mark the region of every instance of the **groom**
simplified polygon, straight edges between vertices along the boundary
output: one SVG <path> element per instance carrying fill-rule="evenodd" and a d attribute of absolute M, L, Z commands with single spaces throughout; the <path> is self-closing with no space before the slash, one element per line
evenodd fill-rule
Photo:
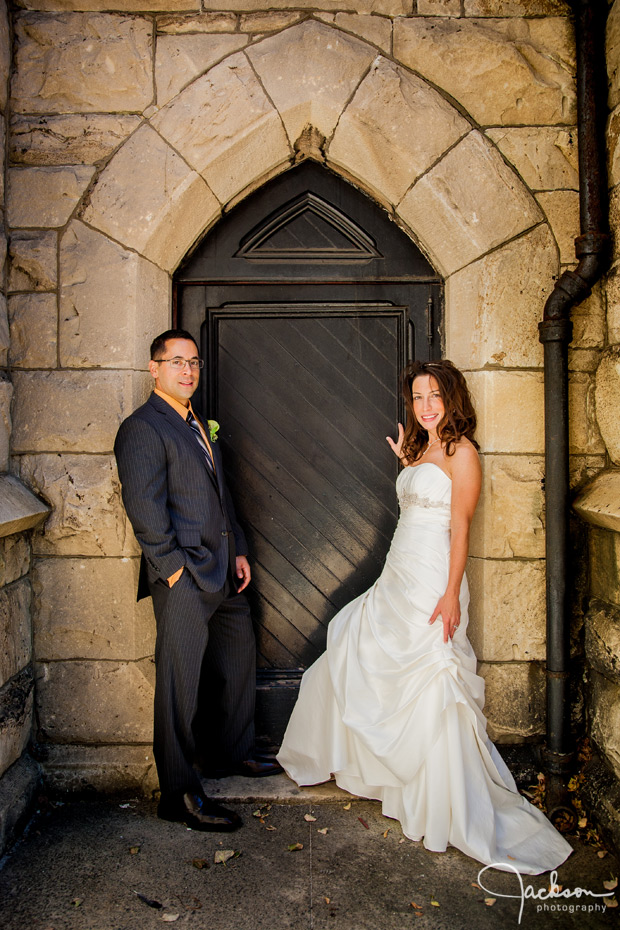
<path fill-rule="evenodd" d="M 245 538 L 238 524 L 224 477 L 219 446 L 193 413 L 190 400 L 197 387 L 203 363 L 192 335 L 183 330 L 168 330 L 152 342 L 149 369 L 155 388 L 148 401 L 122 423 L 114 446 L 124 505 L 142 551 L 138 597 L 152 596 L 157 627 L 154 732 L 154 751 L 161 791 L 158 817 L 183 822 L 194 829 L 229 831 L 242 825 L 239 816 L 205 797 L 197 769 L 208 775 L 240 774 L 255 777 L 283 771 L 276 762 L 254 758 L 255 642 L 247 599 L 241 594 L 251 579 Z M 204 732 L 206 725 L 214 735 L 206 746 Z"/>

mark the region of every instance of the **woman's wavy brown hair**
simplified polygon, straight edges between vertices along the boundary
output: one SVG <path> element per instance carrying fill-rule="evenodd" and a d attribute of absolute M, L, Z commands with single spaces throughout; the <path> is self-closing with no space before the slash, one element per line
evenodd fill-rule
<path fill-rule="evenodd" d="M 405 370 L 402 377 L 402 386 L 407 412 L 407 421 L 401 453 L 401 457 L 409 463 L 417 461 L 423 453 L 424 447 L 428 444 L 429 434 L 418 422 L 414 414 L 412 396 L 412 387 L 414 379 L 421 375 L 428 375 L 433 377 L 437 383 L 445 409 L 445 414 L 438 427 L 437 432 L 448 456 L 454 454 L 456 443 L 465 436 L 478 450 L 479 446 L 474 437 L 477 421 L 476 414 L 464 376 L 448 359 L 436 361 L 413 362 Z"/>

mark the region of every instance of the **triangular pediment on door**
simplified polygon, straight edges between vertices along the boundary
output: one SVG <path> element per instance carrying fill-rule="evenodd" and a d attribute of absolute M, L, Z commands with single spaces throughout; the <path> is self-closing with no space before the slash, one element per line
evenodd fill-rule
<path fill-rule="evenodd" d="M 307 192 L 283 206 L 250 232 L 242 241 L 236 255 L 252 262 L 313 262 L 319 261 L 350 262 L 360 262 L 369 261 L 381 256 L 373 239 L 344 213 L 314 193 Z"/>

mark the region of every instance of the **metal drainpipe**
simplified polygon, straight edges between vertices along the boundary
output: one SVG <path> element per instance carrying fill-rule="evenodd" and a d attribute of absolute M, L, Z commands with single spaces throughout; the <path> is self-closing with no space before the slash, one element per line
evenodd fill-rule
<path fill-rule="evenodd" d="M 576 33 L 579 178 L 580 186 L 580 235 L 574 242 L 579 263 L 575 271 L 565 271 L 558 280 L 545 305 L 543 321 L 539 323 L 539 338 L 544 347 L 546 551 L 547 640 L 546 663 L 547 687 L 547 722 L 546 743 L 541 756 L 548 776 L 547 809 L 550 816 L 573 811 L 566 800 L 564 783 L 573 759 L 569 686 L 570 662 L 570 616 L 567 592 L 569 537 L 568 377 L 568 345 L 572 338 L 571 308 L 590 295 L 592 286 L 603 274 L 609 264 L 609 242 L 607 208 L 607 183 L 604 132 L 607 111 L 604 36 L 607 3 L 598 0 L 572 0 Z"/>

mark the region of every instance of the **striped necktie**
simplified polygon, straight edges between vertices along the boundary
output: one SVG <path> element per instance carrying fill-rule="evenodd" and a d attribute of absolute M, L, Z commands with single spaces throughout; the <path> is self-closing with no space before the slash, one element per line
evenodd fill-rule
<path fill-rule="evenodd" d="M 193 415 L 191 411 L 188 411 L 186 422 L 195 434 L 198 442 L 207 462 L 209 468 L 213 474 L 215 474 L 215 470 L 211 452 L 204 440 L 196 418 Z"/>

